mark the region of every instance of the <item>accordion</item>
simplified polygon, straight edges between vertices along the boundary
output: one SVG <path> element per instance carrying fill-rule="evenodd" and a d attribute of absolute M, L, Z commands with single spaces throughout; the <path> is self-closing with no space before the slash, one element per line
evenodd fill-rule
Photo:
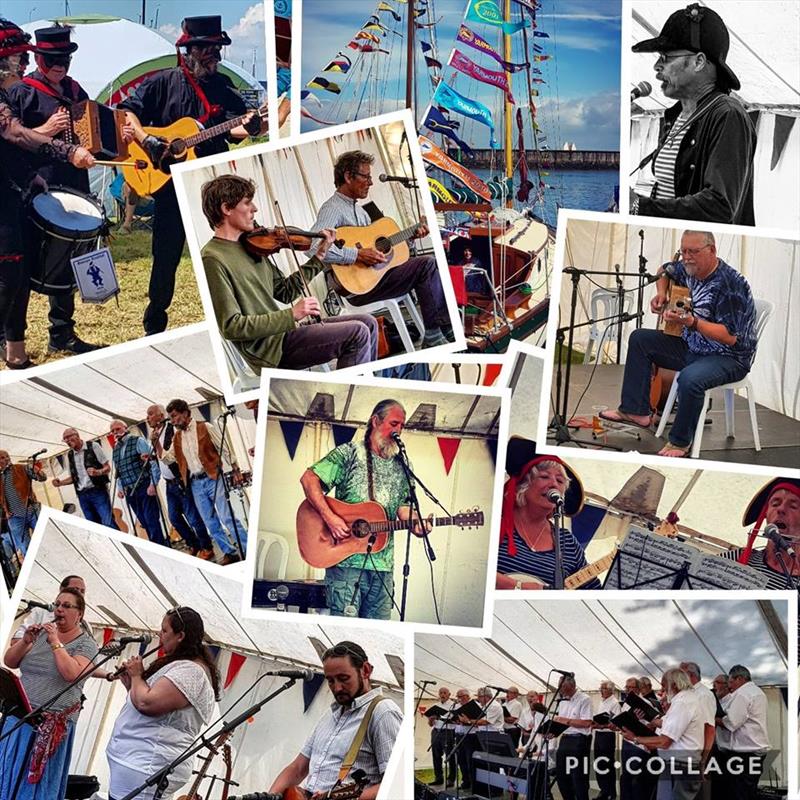
<path fill-rule="evenodd" d="M 103 160 L 124 160 L 128 158 L 128 144 L 122 140 L 122 127 L 125 122 L 125 112 L 90 100 L 84 100 L 72 104 L 69 109 L 72 125 L 71 135 L 67 137 L 71 143 L 81 145 L 97 158 Z"/>

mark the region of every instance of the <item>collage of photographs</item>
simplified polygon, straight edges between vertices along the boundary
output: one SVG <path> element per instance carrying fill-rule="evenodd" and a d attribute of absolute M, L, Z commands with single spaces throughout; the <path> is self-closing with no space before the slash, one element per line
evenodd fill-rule
<path fill-rule="evenodd" d="M 800 800 L 800 1 L 783 0 L 0 0 L 0 800 Z"/>

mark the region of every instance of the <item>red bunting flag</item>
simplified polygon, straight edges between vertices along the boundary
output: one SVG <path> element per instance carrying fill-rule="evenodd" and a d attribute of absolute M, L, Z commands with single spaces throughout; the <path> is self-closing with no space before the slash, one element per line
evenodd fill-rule
<path fill-rule="evenodd" d="M 500 364 L 487 364 L 485 367 L 485 371 L 482 385 L 489 386 L 493 386 L 501 371 L 502 367 Z"/>
<path fill-rule="evenodd" d="M 114 633 L 111 628 L 103 628 L 103 642 L 102 646 L 104 647 L 112 640 Z"/>
<path fill-rule="evenodd" d="M 446 474 L 449 475 L 452 465 L 460 445 L 461 439 L 448 438 L 442 437 L 437 437 L 438 442 L 441 454 L 443 458 Z"/>
<path fill-rule="evenodd" d="M 232 651 L 227 671 L 223 688 L 227 689 L 233 681 L 242 667 L 246 660 L 246 656 L 233 652 Z"/>

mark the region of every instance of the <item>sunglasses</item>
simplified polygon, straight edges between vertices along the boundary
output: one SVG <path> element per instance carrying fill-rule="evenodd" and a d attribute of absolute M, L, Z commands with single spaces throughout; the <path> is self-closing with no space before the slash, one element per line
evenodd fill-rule
<path fill-rule="evenodd" d="M 347 655 L 352 656 L 360 661 L 365 662 L 367 661 L 366 653 L 362 651 L 357 651 L 345 645 L 340 644 L 330 648 L 323 653 L 322 660 L 326 660 L 332 657 L 341 657 Z"/>
<path fill-rule="evenodd" d="M 176 616 L 180 622 L 181 628 L 185 628 L 185 623 L 183 618 L 181 614 L 181 607 L 179 605 L 168 610 L 166 613 L 169 616 Z"/>
<path fill-rule="evenodd" d="M 72 56 L 70 55 L 43 55 L 42 58 L 44 63 L 47 67 L 60 66 L 68 67 L 71 62 Z"/>

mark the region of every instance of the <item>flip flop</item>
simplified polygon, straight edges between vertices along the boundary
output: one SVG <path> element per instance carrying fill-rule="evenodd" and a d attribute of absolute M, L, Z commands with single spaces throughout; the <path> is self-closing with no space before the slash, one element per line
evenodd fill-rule
<path fill-rule="evenodd" d="M 606 415 L 607 412 L 601 412 L 598 414 L 599 418 L 605 421 L 618 424 L 627 425 L 647 430 L 651 429 L 652 421 L 652 416 L 647 424 L 641 424 L 632 419 L 624 412 L 618 410 L 612 413 L 619 414 L 619 418 L 610 417 Z"/>
<path fill-rule="evenodd" d="M 679 458 L 689 457 L 691 445 L 685 447 L 679 446 L 670 443 L 663 448 L 656 454 L 664 457 Z M 680 455 L 668 455 L 665 451 L 676 452 Z"/>

